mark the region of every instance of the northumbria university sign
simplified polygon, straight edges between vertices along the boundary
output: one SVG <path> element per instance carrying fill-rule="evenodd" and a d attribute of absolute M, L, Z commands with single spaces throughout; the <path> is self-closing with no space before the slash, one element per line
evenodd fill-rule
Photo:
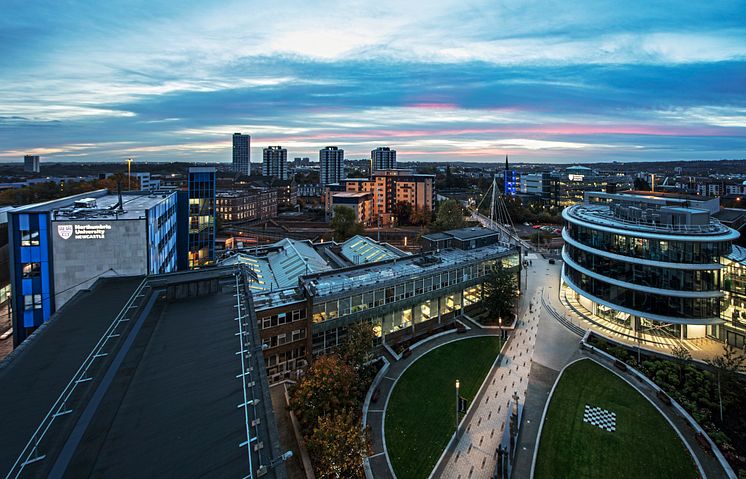
<path fill-rule="evenodd" d="M 107 231 L 112 229 L 111 224 L 98 223 L 100 224 L 57 224 L 57 233 L 61 238 L 66 240 L 72 237 L 72 238 L 81 240 L 90 239 L 105 239 Z"/>

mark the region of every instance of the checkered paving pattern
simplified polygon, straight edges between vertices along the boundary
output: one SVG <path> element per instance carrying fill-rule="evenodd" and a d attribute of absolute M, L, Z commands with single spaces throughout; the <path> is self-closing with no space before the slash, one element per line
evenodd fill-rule
<path fill-rule="evenodd" d="M 614 432 L 616 429 L 616 414 L 613 412 L 586 404 L 583 419 L 583 421 L 590 424 L 610 432 Z"/>

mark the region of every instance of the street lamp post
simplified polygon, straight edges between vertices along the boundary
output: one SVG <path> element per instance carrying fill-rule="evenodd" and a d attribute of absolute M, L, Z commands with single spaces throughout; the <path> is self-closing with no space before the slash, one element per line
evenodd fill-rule
<path fill-rule="evenodd" d="M 132 158 L 128 158 L 127 160 L 128 170 L 128 191 L 131 191 L 131 162 L 133 161 Z"/>
<path fill-rule="evenodd" d="M 457 378 L 455 385 L 456 389 L 456 426 L 455 437 L 459 436 L 458 435 L 459 421 L 459 398 L 460 382 Z"/>

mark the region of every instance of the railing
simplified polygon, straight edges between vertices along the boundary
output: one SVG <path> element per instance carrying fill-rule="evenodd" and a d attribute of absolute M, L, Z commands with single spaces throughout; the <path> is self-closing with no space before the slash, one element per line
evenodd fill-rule
<path fill-rule="evenodd" d="M 685 225 L 663 224 L 652 221 L 632 220 L 619 217 L 614 215 L 608 206 L 579 205 L 567 209 L 568 215 L 581 220 L 593 221 L 599 219 L 620 227 L 631 227 L 644 230 L 648 230 L 667 233 L 684 233 L 701 234 L 724 233 L 728 230 L 716 219 L 710 219 L 710 223 L 706 225 Z"/>
<path fill-rule="evenodd" d="M 91 366 L 100 358 L 105 357 L 109 354 L 103 351 L 109 340 L 121 336 L 114 331 L 122 324 L 131 320 L 124 317 L 133 306 L 135 302 L 147 285 L 147 277 L 139 285 L 98 341 L 94 347 L 52 406 L 31 437 L 8 473 L 5 479 L 18 478 L 26 466 L 45 459 L 46 455 L 39 453 L 39 446 L 56 418 L 71 413 L 72 409 L 67 408 L 69 400 L 79 384 L 87 382 L 94 378 L 88 375 Z"/>
<path fill-rule="evenodd" d="M 245 446 L 248 460 L 248 467 L 249 473 L 247 477 L 254 478 L 254 471 L 252 461 L 251 444 L 252 442 L 249 412 L 249 406 L 253 406 L 254 410 L 254 417 L 256 417 L 256 399 L 252 396 L 249 400 L 248 395 L 249 388 L 247 378 L 250 369 L 246 364 L 246 355 L 250 353 L 247 348 L 247 344 L 244 340 L 244 335 L 249 333 L 243 329 L 244 315 L 242 311 L 242 300 L 243 292 L 241 286 L 241 269 L 237 269 L 235 277 L 236 300 L 238 331 L 240 346 L 239 354 L 241 361 L 241 372 L 240 377 L 242 382 L 243 404 L 238 406 L 243 408 L 245 424 L 246 441 L 238 446 Z"/>

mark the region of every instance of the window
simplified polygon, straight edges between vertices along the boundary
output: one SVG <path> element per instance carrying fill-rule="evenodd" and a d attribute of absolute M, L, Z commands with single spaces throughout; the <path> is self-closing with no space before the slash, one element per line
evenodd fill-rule
<path fill-rule="evenodd" d="M 31 278 L 40 276 L 41 267 L 41 263 L 37 262 L 33 262 L 29 263 L 23 263 L 22 274 L 23 278 Z"/>
<path fill-rule="evenodd" d="M 305 338 L 305 332 L 307 332 L 303 329 L 298 329 L 300 330 L 294 330 L 291 335 L 292 337 L 292 341 L 297 341 L 301 339 Z"/>
<path fill-rule="evenodd" d="M 24 295 L 24 309 L 28 311 L 28 310 L 41 309 L 42 307 L 42 303 L 41 294 L 36 294 L 32 295 Z"/>
<path fill-rule="evenodd" d="M 39 230 L 21 230 L 21 246 L 39 246 Z"/>

